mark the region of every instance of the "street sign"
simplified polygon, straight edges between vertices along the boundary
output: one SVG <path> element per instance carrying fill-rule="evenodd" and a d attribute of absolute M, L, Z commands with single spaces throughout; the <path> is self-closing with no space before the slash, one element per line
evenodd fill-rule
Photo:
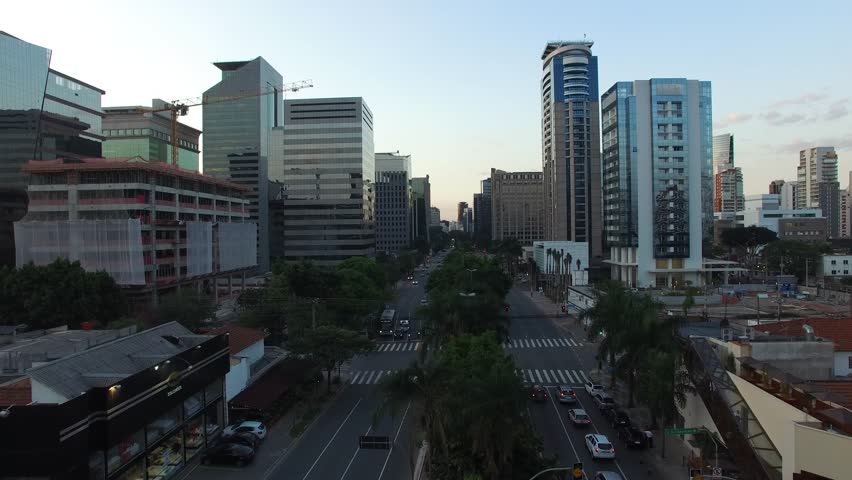
<path fill-rule="evenodd" d="M 679 435 L 696 434 L 702 430 L 699 428 L 683 428 L 679 429 L 665 429 L 664 432 L 665 435 Z"/>
<path fill-rule="evenodd" d="M 359 436 L 359 447 L 363 449 L 390 449 L 391 443 L 388 436 Z"/>

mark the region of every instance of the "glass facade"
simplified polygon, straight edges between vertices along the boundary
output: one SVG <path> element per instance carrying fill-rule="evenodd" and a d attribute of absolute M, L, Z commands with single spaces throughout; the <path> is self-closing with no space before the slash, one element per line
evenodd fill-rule
<path fill-rule="evenodd" d="M 224 427 L 223 379 L 219 378 L 181 403 L 164 412 L 141 429 L 107 449 L 106 453 L 102 450 L 92 452 L 89 459 L 89 478 L 117 480 L 163 480 L 171 478 L 206 447 L 211 446 L 220 435 Z"/>
<path fill-rule="evenodd" d="M 280 123 L 282 95 L 275 89 L 283 85 L 283 77 L 261 57 L 250 61 L 222 62 L 214 64 L 222 71 L 221 81 L 206 91 L 204 97 L 211 98 L 261 90 L 273 92 L 240 100 L 203 105 L 203 130 L 205 134 L 203 161 L 203 173 L 252 187 L 252 191 L 247 194 L 249 222 L 258 223 L 258 271 L 263 272 L 269 271 L 268 167 L 269 149 L 269 132 Z"/>
<path fill-rule="evenodd" d="M 88 125 L 84 135 L 94 139 L 100 139 L 102 128 L 103 111 L 101 105 L 101 98 L 104 92 L 100 90 L 82 83 L 55 71 L 50 70 L 47 83 L 44 110 L 53 113 L 76 119 Z"/>
<path fill-rule="evenodd" d="M 604 212 L 603 217 L 606 246 L 638 246 L 637 220 L 638 212 L 636 160 L 634 153 L 637 144 L 636 133 L 636 103 L 632 82 L 619 82 L 602 96 L 602 131 Z"/>

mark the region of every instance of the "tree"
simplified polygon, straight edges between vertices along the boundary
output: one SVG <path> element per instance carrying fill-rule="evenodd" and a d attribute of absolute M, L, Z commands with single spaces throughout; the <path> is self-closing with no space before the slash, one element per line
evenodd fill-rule
<path fill-rule="evenodd" d="M 762 252 L 763 259 L 769 269 L 778 272 L 796 275 L 800 280 L 804 280 L 806 267 L 809 266 L 811 272 L 815 272 L 820 255 L 831 252 L 828 244 L 813 244 L 795 240 L 778 240 L 767 245 Z"/>
<path fill-rule="evenodd" d="M 284 270 L 284 274 L 292 292 L 295 296 L 303 298 L 329 298 L 334 296 L 337 286 L 337 279 L 333 270 L 322 269 L 309 262 L 302 262 L 287 265 Z"/>
<path fill-rule="evenodd" d="M 338 273 L 347 270 L 353 270 L 361 273 L 369 279 L 375 287 L 382 289 L 386 286 L 387 282 L 384 272 L 375 260 L 365 257 L 351 257 L 340 263 L 337 267 Z"/>
<path fill-rule="evenodd" d="M 70 328 L 79 328 L 85 322 L 103 326 L 119 319 L 128 311 L 122 290 L 106 272 L 86 272 L 78 262 L 58 259 L 48 265 L 38 267 L 30 263 L 18 269 L 0 268 L 0 323 L 7 325 L 25 324 L 34 330 L 66 325 Z"/>
<path fill-rule="evenodd" d="M 777 240 L 777 234 L 771 230 L 764 227 L 753 226 L 734 228 L 724 230 L 721 235 L 721 242 L 730 248 L 734 249 L 738 249 L 742 251 L 741 260 L 744 265 L 751 270 L 755 269 L 757 262 L 757 256 L 761 248 L 766 245 Z"/>
<path fill-rule="evenodd" d="M 333 326 L 320 326 L 313 330 L 306 331 L 304 335 L 290 344 L 292 353 L 306 355 L 313 360 L 327 372 L 327 392 L 331 390 L 331 375 L 335 368 L 358 354 L 366 353 L 372 350 L 374 344 L 365 337 L 356 332 Z"/>
<path fill-rule="evenodd" d="M 164 296 L 160 299 L 155 311 L 155 323 L 160 324 L 175 321 L 189 329 L 195 331 L 202 325 L 203 321 L 212 318 L 215 313 L 215 306 L 210 298 L 198 293 L 193 290 L 181 290 L 173 294 Z"/>

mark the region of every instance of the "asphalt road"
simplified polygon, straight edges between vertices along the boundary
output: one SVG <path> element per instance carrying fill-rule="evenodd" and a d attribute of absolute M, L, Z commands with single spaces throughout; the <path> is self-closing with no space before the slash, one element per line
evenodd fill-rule
<path fill-rule="evenodd" d="M 572 466 L 575 461 L 583 462 L 587 478 L 591 479 L 596 472 L 605 470 L 620 473 L 625 480 L 648 479 L 647 465 L 642 461 L 643 451 L 628 450 L 587 394 L 578 378 L 591 377 L 591 370 L 596 368 L 595 353 L 598 345 L 586 341 L 585 334 L 572 317 L 564 316 L 553 318 L 535 315 L 551 315 L 559 311 L 549 303 L 533 301 L 527 284 L 521 284 L 510 292 L 507 298 L 510 308 L 509 317 L 524 317 L 511 319 L 509 347 L 506 351 L 513 356 L 523 376 L 532 382 L 548 386 L 550 396 L 546 402 L 531 402 L 528 406 L 533 425 L 542 438 L 546 455 L 556 455 L 560 466 Z M 585 445 L 584 436 L 590 433 L 604 434 L 613 442 L 616 452 L 616 460 L 593 460 Z M 567 414 L 569 408 L 584 408 L 593 420 L 593 424 L 586 428 L 577 428 L 571 422 Z M 556 385 L 574 386 L 578 397 L 578 406 L 567 405 L 558 403 Z M 567 381 L 569 372 L 573 381 Z"/>

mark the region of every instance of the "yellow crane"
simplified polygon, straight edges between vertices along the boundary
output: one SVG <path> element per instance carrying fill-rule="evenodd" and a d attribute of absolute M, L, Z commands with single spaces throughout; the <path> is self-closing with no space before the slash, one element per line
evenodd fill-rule
<path fill-rule="evenodd" d="M 142 108 L 138 110 L 145 113 L 171 112 L 171 137 L 172 165 L 178 165 L 179 152 L 178 129 L 178 117 L 188 115 L 189 108 L 201 105 L 207 105 L 223 103 L 254 97 L 286 92 L 295 92 L 305 88 L 310 88 L 314 86 L 312 80 L 304 80 L 288 83 L 276 86 L 270 86 L 254 90 L 249 90 L 230 95 L 218 96 L 205 95 L 198 97 L 174 101 L 161 108 L 153 109 Z"/>

